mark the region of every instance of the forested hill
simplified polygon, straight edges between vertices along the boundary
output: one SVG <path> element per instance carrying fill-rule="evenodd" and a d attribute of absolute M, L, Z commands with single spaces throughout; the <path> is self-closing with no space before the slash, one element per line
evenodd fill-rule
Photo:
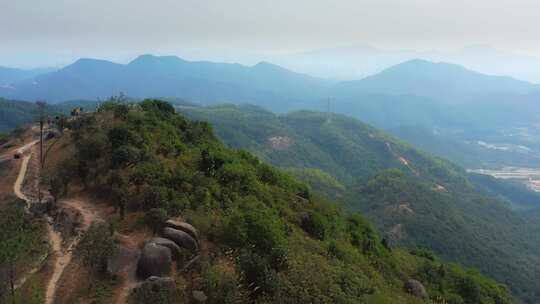
<path fill-rule="evenodd" d="M 188 272 L 177 271 L 170 274 L 179 290 L 171 296 L 180 302 L 192 303 L 191 290 L 202 290 L 210 303 L 497 303 L 512 303 L 505 287 L 473 271 L 442 262 L 430 252 L 423 250 L 408 250 L 390 246 L 361 214 L 341 209 L 338 204 L 325 201 L 287 173 L 263 162 L 248 152 L 227 148 L 213 135 L 211 125 L 204 122 L 192 122 L 177 114 L 170 104 L 154 100 L 147 100 L 135 105 L 104 103 L 95 114 L 87 114 L 73 122 L 54 149 L 58 159 L 50 174 L 50 181 L 63 180 L 70 187 L 77 185 L 111 198 L 118 208 L 127 211 L 125 218 L 116 218 L 112 228 L 129 237 L 138 235 L 145 230 L 145 222 L 153 228 L 158 219 L 180 216 L 199 230 L 200 244 L 199 266 Z M 72 293 L 93 299 L 99 290 L 85 287 L 87 280 L 79 280 L 75 279 L 79 285 Z M 105 275 L 96 273 L 94 287 L 110 283 Z M 102 292 L 101 299 L 108 294 Z"/>
<path fill-rule="evenodd" d="M 352 210 L 360 210 L 374 222 L 384 235 L 398 244 L 409 246 L 423 246 L 434 250 L 446 259 L 477 267 L 483 272 L 509 284 L 517 295 L 530 303 L 537 302 L 538 285 L 534 282 L 540 270 L 540 242 L 534 229 L 527 222 L 496 199 L 482 195 L 470 182 L 465 171 L 449 162 L 418 151 L 412 147 L 352 118 L 334 114 L 310 112 L 299 112 L 283 115 L 277 115 L 254 106 L 223 105 L 210 107 L 189 107 L 179 109 L 192 119 L 210 121 L 218 134 L 228 145 L 249 150 L 263 159 L 286 170 L 310 183 L 313 190 L 344 202 Z"/>

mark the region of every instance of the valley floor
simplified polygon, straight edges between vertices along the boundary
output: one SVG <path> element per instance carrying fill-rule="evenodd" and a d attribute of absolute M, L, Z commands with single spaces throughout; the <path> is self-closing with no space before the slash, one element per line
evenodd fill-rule
<path fill-rule="evenodd" d="M 540 192 L 540 169 L 533 168 L 511 167 L 504 167 L 501 169 L 496 170 L 494 169 L 471 169 L 467 170 L 468 172 L 486 175 L 499 179 L 511 180 L 520 182 L 526 185 L 527 187 L 536 192 Z"/>

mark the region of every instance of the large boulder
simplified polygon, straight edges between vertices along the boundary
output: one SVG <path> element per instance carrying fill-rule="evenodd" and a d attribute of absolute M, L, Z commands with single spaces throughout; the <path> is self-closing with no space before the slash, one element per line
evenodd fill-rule
<path fill-rule="evenodd" d="M 428 298 L 428 294 L 425 288 L 422 283 L 418 281 L 413 279 L 409 279 L 405 284 L 404 288 L 405 288 L 406 292 L 416 297 L 424 299 Z"/>
<path fill-rule="evenodd" d="M 160 246 L 162 246 L 166 247 L 170 249 L 172 254 L 172 256 L 176 261 L 181 255 L 181 253 L 182 249 L 173 241 L 172 240 L 160 237 L 155 237 L 146 242 L 147 243 L 154 243 Z"/>
<path fill-rule="evenodd" d="M 199 240 L 199 235 L 197 229 L 188 223 L 170 219 L 166 221 L 165 226 L 168 227 L 186 232 L 187 233 L 194 239 L 197 241 Z"/>
<path fill-rule="evenodd" d="M 162 276 L 167 275 L 170 273 L 172 262 L 172 257 L 171 250 L 164 246 L 159 245 L 155 243 L 147 243 L 142 250 L 141 256 L 138 263 L 137 271 L 138 275 L 143 278 L 147 278 L 151 276 Z"/>
<path fill-rule="evenodd" d="M 141 283 L 138 287 L 134 289 L 132 296 L 134 303 L 139 304 L 169 303 L 173 303 L 176 296 L 176 286 L 175 282 L 172 278 L 168 277 L 161 277 L 151 276 Z"/>
<path fill-rule="evenodd" d="M 167 227 L 163 229 L 163 235 L 164 237 L 173 241 L 179 246 L 183 248 L 187 249 L 195 253 L 198 249 L 198 245 L 194 238 L 192 237 L 187 233 L 183 231 L 168 227 Z"/>

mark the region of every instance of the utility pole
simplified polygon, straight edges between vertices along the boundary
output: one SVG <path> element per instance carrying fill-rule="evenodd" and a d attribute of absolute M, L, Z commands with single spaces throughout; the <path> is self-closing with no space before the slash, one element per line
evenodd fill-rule
<path fill-rule="evenodd" d="M 40 163 L 42 169 L 44 164 L 43 161 L 43 131 L 45 116 L 45 110 L 46 102 L 42 101 L 37 101 L 36 103 L 38 107 L 39 111 L 39 115 L 40 135 Z"/>

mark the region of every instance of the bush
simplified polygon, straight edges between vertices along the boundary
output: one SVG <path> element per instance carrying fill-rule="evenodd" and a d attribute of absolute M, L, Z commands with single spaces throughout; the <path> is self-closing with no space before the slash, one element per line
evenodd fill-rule
<path fill-rule="evenodd" d="M 144 193 L 144 204 L 143 209 L 148 210 L 154 208 L 166 208 L 168 200 L 168 189 L 164 187 L 154 186 L 146 189 Z"/>
<path fill-rule="evenodd" d="M 213 304 L 226 304 L 239 303 L 241 295 L 237 287 L 239 283 L 235 272 L 222 265 L 214 265 L 205 270 L 203 275 L 205 282 L 205 287 L 204 289 L 205 293 L 208 297 L 208 303 Z"/>
<path fill-rule="evenodd" d="M 107 135 L 109 142 L 110 142 L 113 149 L 121 146 L 130 144 L 134 144 L 134 136 L 131 131 L 126 128 L 121 126 L 122 127 L 116 127 L 108 131 Z"/>
<path fill-rule="evenodd" d="M 328 220 L 323 216 L 318 213 L 310 211 L 307 215 L 303 217 L 301 224 L 302 228 L 309 234 L 313 237 L 320 240 L 325 240 L 329 226 Z"/>
<path fill-rule="evenodd" d="M 145 100 L 139 104 L 145 111 L 151 112 L 165 116 L 170 116 L 170 115 L 175 113 L 175 111 L 174 107 L 170 104 L 166 102 L 158 100 Z"/>
<path fill-rule="evenodd" d="M 257 297 L 262 295 L 269 296 L 273 295 L 277 291 L 279 286 L 277 273 L 269 266 L 266 258 L 254 252 L 244 250 L 241 254 L 238 259 L 239 268 L 243 278 L 252 291 L 252 296 Z"/>
<path fill-rule="evenodd" d="M 140 160 L 141 156 L 140 150 L 132 146 L 122 146 L 117 148 L 112 152 L 111 159 L 111 168 L 116 169 L 137 164 Z"/>
<path fill-rule="evenodd" d="M 243 248 L 249 247 L 254 249 L 253 250 L 262 254 L 268 254 L 277 249 L 285 247 L 286 241 L 284 228 L 284 224 L 279 217 L 264 208 L 258 208 L 256 203 L 249 206 L 244 210 L 238 210 L 228 219 L 228 225 L 225 230 L 227 235 L 226 237 L 234 247 Z"/>

